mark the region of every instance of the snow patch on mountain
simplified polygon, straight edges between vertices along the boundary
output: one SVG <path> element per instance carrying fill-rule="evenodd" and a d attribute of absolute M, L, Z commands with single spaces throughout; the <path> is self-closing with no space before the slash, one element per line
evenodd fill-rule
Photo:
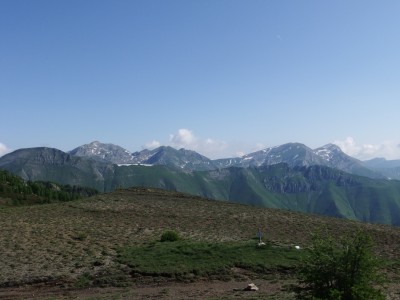
<path fill-rule="evenodd" d="M 94 142 L 80 146 L 68 152 L 74 156 L 88 157 L 96 160 L 109 162 L 117 164 L 124 164 L 135 163 L 132 159 L 132 154 L 127 150 L 119 146 L 111 144 L 105 144 L 98 141 L 94 141 Z"/>
<path fill-rule="evenodd" d="M 332 161 L 339 156 L 345 157 L 344 156 L 345 154 L 343 153 L 339 147 L 333 144 L 328 144 L 326 145 L 321 147 L 313 150 L 315 154 L 319 156 L 328 162 L 330 162 Z"/>
<path fill-rule="evenodd" d="M 328 144 L 322 147 L 316 149 L 312 149 L 301 143 L 289 143 L 264 149 L 238 157 L 225 159 L 211 160 L 192 150 L 180 149 L 164 146 L 151 150 L 146 149 L 139 152 L 132 153 L 121 147 L 111 144 L 104 144 L 96 141 L 71 150 L 70 154 L 78 156 L 84 156 L 101 161 L 110 162 L 121 166 L 132 165 L 162 165 L 188 171 L 198 171 L 213 170 L 231 167 L 257 167 L 273 165 L 281 163 L 285 163 L 290 167 L 306 167 L 316 165 L 326 166 L 338 169 L 347 172 L 364 176 L 377 177 L 374 171 L 368 168 L 360 161 L 347 155 L 337 146 L 333 144 Z"/>

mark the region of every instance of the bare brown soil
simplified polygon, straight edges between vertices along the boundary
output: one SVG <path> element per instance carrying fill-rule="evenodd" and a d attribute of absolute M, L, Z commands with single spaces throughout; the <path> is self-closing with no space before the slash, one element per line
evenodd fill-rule
<path fill-rule="evenodd" d="M 46 300 L 57 299 L 63 300 L 70 299 L 76 299 L 89 300 L 100 299 L 105 300 L 110 299 L 161 299 L 166 300 L 207 299 L 211 300 L 256 299 L 295 300 L 295 295 L 289 288 L 293 281 L 267 280 L 261 278 L 244 281 L 198 281 L 189 283 L 175 282 L 165 282 L 141 284 L 135 284 L 126 288 L 117 288 L 113 287 L 103 288 L 94 287 L 81 289 L 67 288 L 61 288 L 60 286 L 38 285 L 32 285 L 10 288 L 5 288 L 0 290 L 0 299 L 9 300 L 22 299 L 27 300 L 48 299 Z M 400 290 L 397 284 L 394 283 L 387 286 L 386 293 L 386 299 L 391 300 L 396 300 L 400 299 Z M 254 283 L 260 289 L 257 291 L 245 291 L 244 288 L 250 283 Z"/>
<path fill-rule="evenodd" d="M 180 299 L 279 299 L 294 299 L 292 293 L 285 291 L 281 282 L 258 279 L 245 281 L 199 281 L 190 283 L 174 282 L 151 283 L 138 285 L 133 285 L 128 288 L 103 288 L 65 289 L 55 286 L 51 287 L 47 286 L 30 286 L 4 289 L 0 291 L 0 298 L 3 299 L 102 299 L 163 299 L 167 300 Z M 243 291 L 248 283 L 255 283 L 259 289 L 258 291 Z"/>

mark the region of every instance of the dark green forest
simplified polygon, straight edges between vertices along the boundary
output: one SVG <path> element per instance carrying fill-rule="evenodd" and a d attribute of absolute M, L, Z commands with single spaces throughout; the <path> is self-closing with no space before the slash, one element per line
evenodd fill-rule
<path fill-rule="evenodd" d="M 41 204 L 55 202 L 64 202 L 78 199 L 98 194 L 98 191 L 92 188 L 78 186 L 62 185 L 51 182 L 41 181 L 24 181 L 23 179 L 4 170 L 0 170 L 0 206 Z"/>

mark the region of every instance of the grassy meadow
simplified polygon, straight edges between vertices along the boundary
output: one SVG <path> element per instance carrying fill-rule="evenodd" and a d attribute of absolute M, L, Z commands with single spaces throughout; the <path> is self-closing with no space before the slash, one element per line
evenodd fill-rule
<path fill-rule="evenodd" d="M 201 281 L 241 281 L 262 279 L 283 287 L 294 280 L 297 267 L 314 232 L 321 231 L 337 236 L 360 229 L 369 231 L 376 244 L 375 252 L 385 263 L 381 266 L 388 275 L 392 295 L 396 295 L 400 249 L 400 228 L 370 224 L 272 209 L 267 209 L 200 198 L 183 194 L 154 189 L 138 189 L 118 190 L 112 193 L 97 195 L 90 198 L 68 202 L 18 207 L 4 207 L 0 209 L 0 268 L 0 297 L 19 298 L 9 291 L 23 286 L 36 287 L 57 287 L 57 294 L 64 290 L 84 291 L 91 288 L 135 290 L 138 284 L 150 285 L 162 282 L 194 283 Z M 175 230 L 181 239 L 174 242 L 160 242 L 160 236 L 167 230 Z M 262 232 L 266 246 L 258 248 L 256 235 L 259 228 Z M 279 289 L 278 294 L 291 295 Z M 295 250 L 297 244 L 302 250 Z M 113 293 L 110 300 L 116 297 Z"/>

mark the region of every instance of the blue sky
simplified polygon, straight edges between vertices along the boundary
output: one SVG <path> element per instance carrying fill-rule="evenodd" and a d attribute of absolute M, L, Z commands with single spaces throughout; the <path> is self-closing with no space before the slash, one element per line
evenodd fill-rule
<path fill-rule="evenodd" d="M 396 0 L 372 1 L 365 0 L 245 1 L 226 0 L 176 1 L 169 0 L 117 1 L 88 0 L 84 1 L 1 0 L 0 8 L 0 155 L 19 148 L 42 146 L 54 147 L 66 151 L 95 140 L 119 145 L 131 151 L 163 145 L 192 149 L 212 158 L 227 157 L 289 142 L 301 142 L 313 148 L 334 142 L 349 154 L 362 159 L 381 156 L 391 159 L 400 159 L 400 2 Z"/>

